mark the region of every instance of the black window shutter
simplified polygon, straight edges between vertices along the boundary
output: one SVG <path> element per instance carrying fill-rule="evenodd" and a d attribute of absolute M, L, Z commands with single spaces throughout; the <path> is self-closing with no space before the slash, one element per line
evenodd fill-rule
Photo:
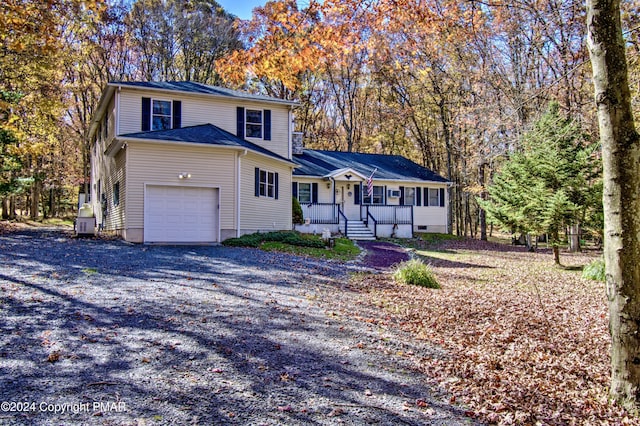
<path fill-rule="evenodd" d="M 399 205 L 405 205 L 405 201 L 404 197 L 405 193 L 405 188 L 402 186 L 399 187 L 400 192 L 400 196 Z"/>
<path fill-rule="evenodd" d="M 421 189 L 420 187 L 416 187 L 415 191 L 416 193 L 416 206 L 420 206 L 422 205 L 421 200 L 421 196 L 422 194 Z"/>
<path fill-rule="evenodd" d="M 274 173 L 274 198 L 277 199 L 278 199 L 279 187 L 279 175 L 278 173 Z"/>
<path fill-rule="evenodd" d="M 312 186 L 311 190 L 312 194 L 312 203 L 318 203 L 318 184 L 319 183 L 315 182 L 311 184 L 313 185 Z"/>
<path fill-rule="evenodd" d="M 360 189 L 361 185 L 357 184 L 355 185 L 354 186 L 354 204 L 359 205 L 361 202 L 361 191 Z"/>
<path fill-rule="evenodd" d="M 237 107 L 237 134 L 236 134 L 239 138 L 244 139 L 245 121 L 245 112 L 243 107 Z"/>
<path fill-rule="evenodd" d="M 266 140 L 271 140 L 271 110 L 264 110 L 264 135 L 263 139 Z"/>
<path fill-rule="evenodd" d="M 292 182 L 292 197 L 297 198 L 298 194 L 298 183 L 296 182 Z"/>
<path fill-rule="evenodd" d="M 440 198 L 439 196 L 440 207 L 444 207 L 445 205 L 445 192 L 444 188 L 440 188 Z"/>
<path fill-rule="evenodd" d="M 429 206 L 429 188 L 424 188 L 424 206 Z"/>
<path fill-rule="evenodd" d="M 260 169 L 256 167 L 255 170 L 255 196 L 258 197 L 260 196 Z"/>
<path fill-rule="evenodd" d="M 173 102 L 173 129 L 180 129 L 181 127 L 181 113 L 182 115 L 181 106 L 181 101 L 175 100 Z"/>
<path fill-rule="evenodd" d="M 142 97 L 142 122 L 141 131 L 149 131 L 151 128 L 151 98 Z"/>
<path fill-rule="evenodd" d="M 382 204 L 387 205 L 387 187 L 385 184 L 382 200 Z"/>

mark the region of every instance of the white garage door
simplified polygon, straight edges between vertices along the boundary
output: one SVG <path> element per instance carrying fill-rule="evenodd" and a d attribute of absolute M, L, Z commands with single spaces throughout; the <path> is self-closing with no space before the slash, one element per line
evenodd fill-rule
<path fill-rule="evenodd" d="M 144 217 L 144 242 L 149 243 L 209 243 L 218 241 L 218 189 L 208 188 L 180 187 L 147 185 L 145 192 Z"/>

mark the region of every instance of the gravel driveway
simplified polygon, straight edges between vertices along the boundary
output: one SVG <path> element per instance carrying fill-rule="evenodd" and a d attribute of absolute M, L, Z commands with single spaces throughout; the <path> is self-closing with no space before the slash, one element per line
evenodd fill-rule
<path fill-rule="evenodd" d="M 0 235 L 0 402 L 0 424 L 95 424 L 99 425 L 212 424 L 292 425 L 299 424 L 443 424 L 469 424 L 462 411 L 439 400 L 402 354 L 430 350 L 372 324 L 356 321 L 335 313 L 325 301 L 345 296 L 343 287 L 349 272 L 358 266 L 246 249 L 219 247 L 179 247 L 130 245 L 124 242 L 74 238 L 59 230 L 31 230 Z"/>

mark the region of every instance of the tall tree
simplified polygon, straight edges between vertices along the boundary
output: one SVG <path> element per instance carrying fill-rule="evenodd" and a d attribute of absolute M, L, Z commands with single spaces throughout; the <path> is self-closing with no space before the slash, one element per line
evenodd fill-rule
<path fill-rule="evenodd" d="M 522 151 L 513 153 L 496 176 L 493 184 L 489 188 L 490 200 L 480 202 L 494 222 L 509 231 L 537 235 L 545 233 L 551 237 L 555 263 L 560 264 L 559 249 L 560 231 L 567 226 L 580 223 L 588 210 L 593 210 L 596 206 L 591 205 L 594 179 L 599 173 L 599 165 L 595 163 L 592 155 L 593 147 L 586 144 L 581 129 L 571 120 L 561 117 L 558 103 L 552 103 L 547 113 L 535 124 L 534 128 L 523 136 Z"/>
<path fill-rule="evenodd" d="M 640 169 L 640 138 L 635 128 L 628 81 L 625 42 L 622 35 L 620 11 L 620 0 L 587 0 L 587 42 L 591 59 L 602 150 L 604 183 L 603 199 L 605 223 L 604 244 L 607 296 L 609 301 L 611 341 L 611 378 L 610 397 L 637 414 L 640 407 L 640 261 Z"/>

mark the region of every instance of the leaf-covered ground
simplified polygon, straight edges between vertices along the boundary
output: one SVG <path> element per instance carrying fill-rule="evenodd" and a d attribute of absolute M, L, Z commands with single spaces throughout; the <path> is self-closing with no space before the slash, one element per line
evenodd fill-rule
<path fill-rule="evenodd" d="M 416 338 L 430 342 L 444 349 L 444 355 L 411 354 L 424 372 L 449 392 L 453 401 L 467 407 L 470 414 L 483 421 L 506 424 L 640 424 L 640 420 L 629 416 L 617 406 L 608 405 L 609 355 L 608 317 L 604 284 L 581 278 L 580 271 L 555 267 L 549 250 L 531 254 L 518 247 L 470 240 L 445 242 L 435 250 L 418 250 L 418 254 L 432 266 L 443 289 L 436 290 L 398 285 L 386 274 L 355 276 L 349 287 L 356 292 L 357 302 L 348 304 L 351 314 L 368 322 L 375 321 L 382 327 L 399 327 Z M 575 266 L 588 264 L 597 254 L 574 254 L 562 253 L 564 265 Z"/>

